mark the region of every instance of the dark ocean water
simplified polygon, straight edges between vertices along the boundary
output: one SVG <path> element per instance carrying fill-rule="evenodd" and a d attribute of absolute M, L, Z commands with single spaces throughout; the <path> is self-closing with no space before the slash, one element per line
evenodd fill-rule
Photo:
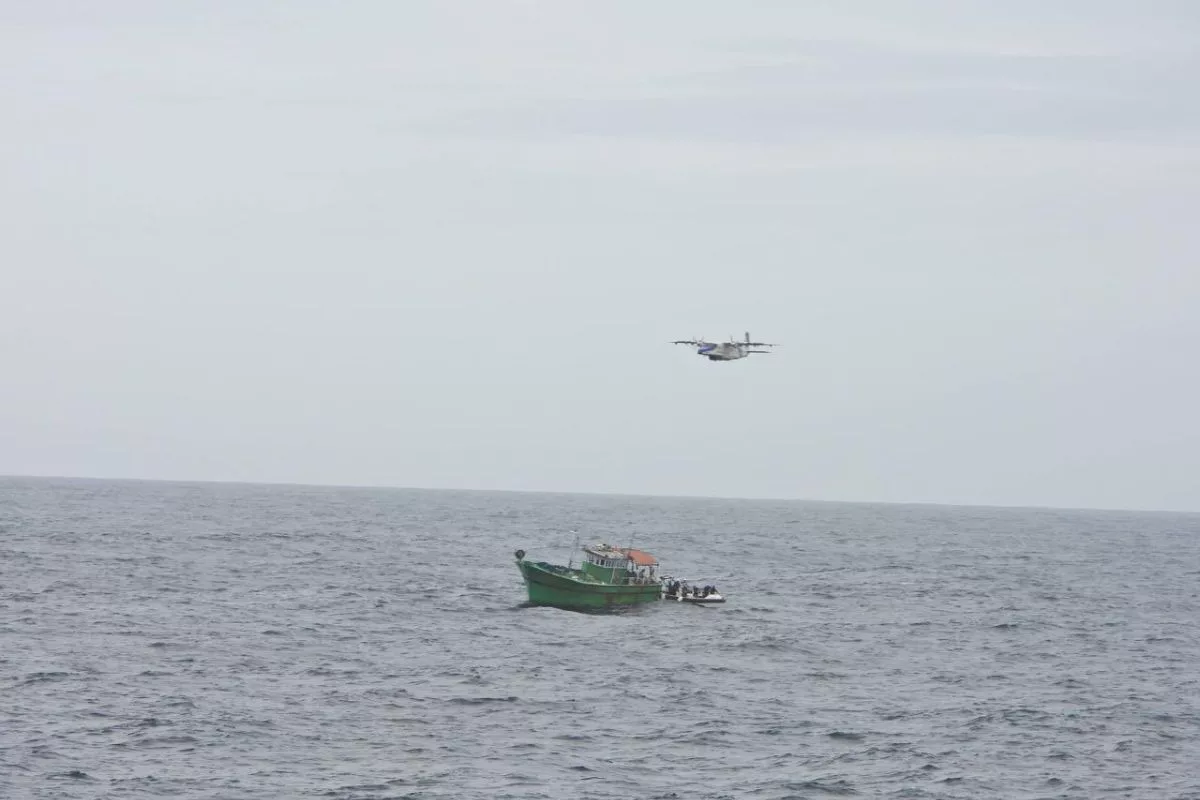
<path fill-rule="evenodd" d="M 0 479 L 0 797 L 5 798 L 1024 798 L 1200 798 L 1200 515 L 803 503 L 231 485 Z M 573 554 L 574 528 L 582 539 L 640 546 L 658 555 L 666 572 L 719 585 L 729 602 L 714 609 L 662 604 L 614 616 L 527 607 L 512 552 L 563 562 Z"/>

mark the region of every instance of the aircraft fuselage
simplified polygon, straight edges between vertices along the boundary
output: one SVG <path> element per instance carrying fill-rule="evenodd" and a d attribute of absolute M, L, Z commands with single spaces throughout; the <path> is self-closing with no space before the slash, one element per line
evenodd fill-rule
<path fill-rule="evenodd" d="M 744 349 L 736 345 L 726 343 L 724 344 L 707 344 L 703 345 L 697 349 L 697 353 L 704 356 L 713 361 L 727 361 L 734 360 L 746 357 L 747 354 Z"/>

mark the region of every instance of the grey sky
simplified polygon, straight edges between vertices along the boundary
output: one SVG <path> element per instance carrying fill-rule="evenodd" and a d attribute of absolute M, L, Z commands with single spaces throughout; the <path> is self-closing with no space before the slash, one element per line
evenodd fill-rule
<path fill-rule="evenodd" d="M 0 3 L 3 257 L 0 310 L 0 473 L 1200 510 L 1200 268 L 1200 94 L 1200 8 L 1189 2 L 696 2 Z M 746 332 L 782 344 L 773 355 L 713 364 L 669 340 Z"/>

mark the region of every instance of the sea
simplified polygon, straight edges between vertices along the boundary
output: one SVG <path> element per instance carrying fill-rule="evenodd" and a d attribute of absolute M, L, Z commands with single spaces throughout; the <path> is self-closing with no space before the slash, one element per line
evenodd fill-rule
<path fill-rule="evenodd" d="M 60 479 L 0 478 L 0 799 L 158 798 L 383 800 L 387 798 L 755 798 L 1147 798 L 1200 798 L 1200 514 Z M 663 601 L 621 613 L 585 613 L 529 606 L 513 556 L 578 564 L 579 546 L 591 541 L 638 547 L 655 554 L 668 574 L 719 587 L 727 603 L 709 608 Z"/>

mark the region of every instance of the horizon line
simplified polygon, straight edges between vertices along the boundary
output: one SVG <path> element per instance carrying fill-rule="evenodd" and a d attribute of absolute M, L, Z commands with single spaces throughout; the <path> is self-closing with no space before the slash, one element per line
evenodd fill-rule
<path fill-rule="evenodd" d="M 134 477 L 107 477 L 76 475 L 20 474 L 0 474 L 0 480 L 24 479 L 47 480 L 219 485 L 376 490 L 580 496 L 587 497 L 617 497 L 657 499 L 708 500 L 726 501 L 860 505 L 926 506 L 953 508 L 969 508 L 1015 510 L 1072 511 L 1193 515 L 1200 514 L 1200 510 L 1151 508 L 1068 506 L 1017 504 L 944 502 L 920 500 L 853 500 L 798 497 L 783 497 L 649 493 L 597 491 L 446 487 L 442 486 L 408 486 L 388 484 L 322 483 L 295 481 L 154 478 Z"/>

